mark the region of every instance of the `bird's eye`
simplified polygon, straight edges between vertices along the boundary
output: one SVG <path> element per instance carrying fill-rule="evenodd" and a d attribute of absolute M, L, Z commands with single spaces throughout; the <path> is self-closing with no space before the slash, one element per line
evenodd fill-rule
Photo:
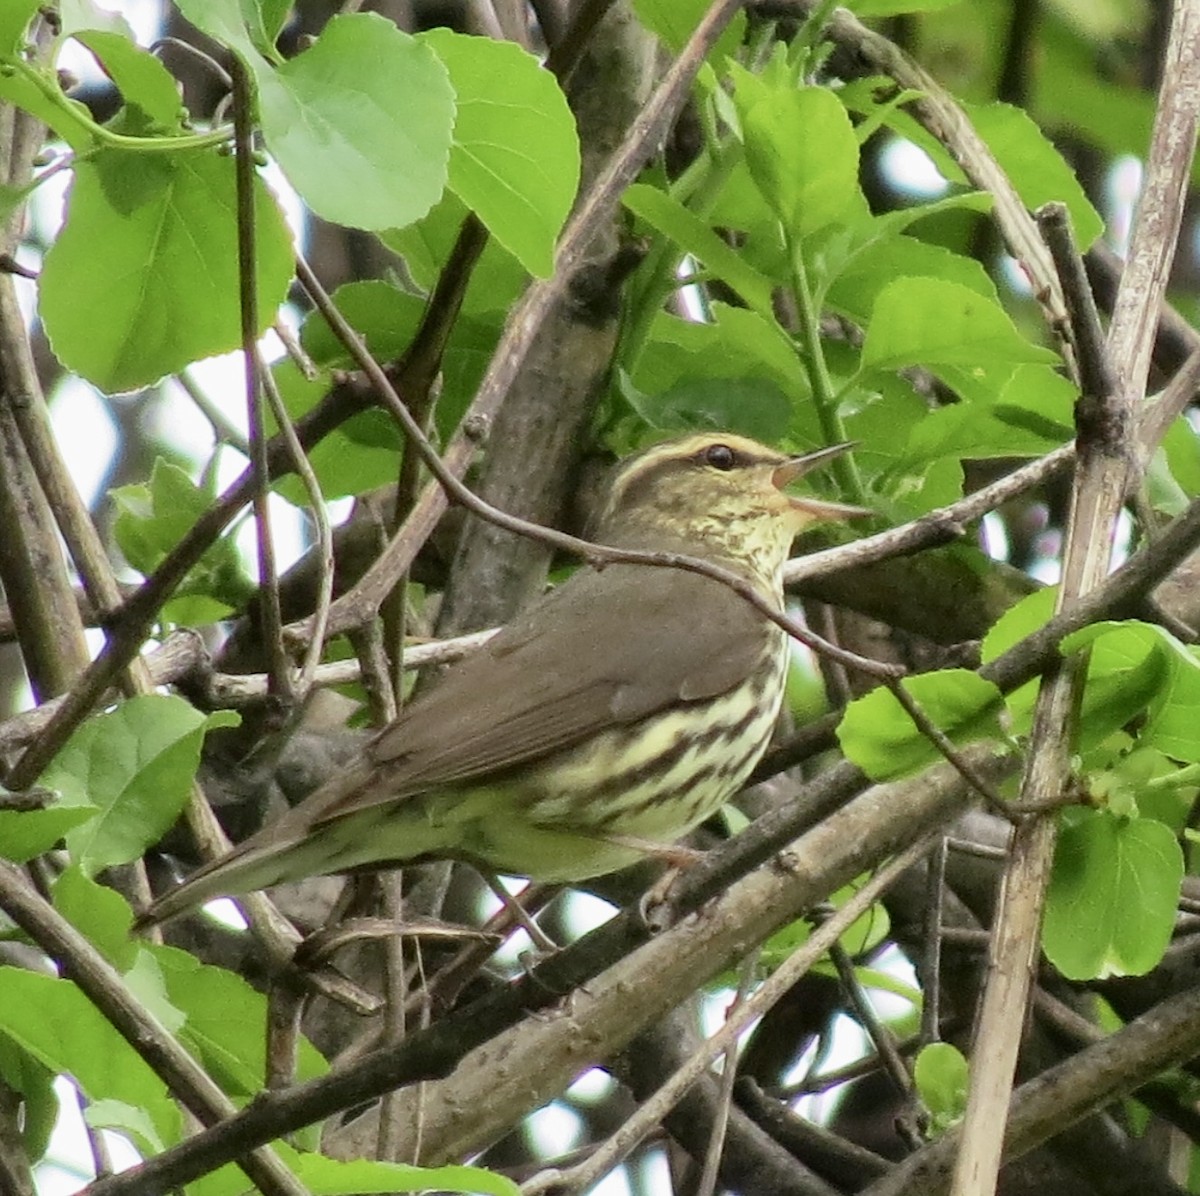
<path fill-rule="evenodd" d="M 736 456 L 734 450 L 725 444 L 714 444 L 706 448 L 704 452 L 704 460 L 708 465 L 723 471 L 731 470 L 736 462 Z"/>

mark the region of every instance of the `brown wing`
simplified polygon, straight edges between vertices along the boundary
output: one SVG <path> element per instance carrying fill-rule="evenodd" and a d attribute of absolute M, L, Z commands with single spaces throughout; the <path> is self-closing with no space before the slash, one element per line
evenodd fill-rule
<path fill-rule="evenodd" d="M 608 727 L 634 722 L 682 700 L 701 701 L 734 687 L 759 665 L 771 631 L 768 621 L 725 586 L 704 577 L 668 569 L 612 565 L 600 571 L 584 570 L 532 607 L 474 655 L 454 667 L 431 691 L 417 700 L 372 743 L 371 754 L 389 773 L 386 794 L 351 793 L 322 812 L 321 821 L 440 785 L 463 782 L 532 761 L 575 744 Z"/>

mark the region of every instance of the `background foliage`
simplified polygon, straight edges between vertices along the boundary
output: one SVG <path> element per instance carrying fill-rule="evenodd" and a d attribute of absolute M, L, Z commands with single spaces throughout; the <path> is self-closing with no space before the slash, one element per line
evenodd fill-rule
<path fill-rule="evenodd" d="M 0 14 L 0 211 L 9 226 L 0 289 L 0 573 L 8 718 L 0 727 L 8 790 L 0 804 L 0 1193 L 61 1190 L 50 1134 L 65 1105 L 83 1110 L 94 1191 L 293 1192 L 589 1190 L 778 1193 L 947 1191 L 950 1158 L 999 1158 L 1012 1061 L 1024 1026 L 1002 1191 L 1197 1191 L 1194 807 L 1200 780 L 1200 666 L 1194 569 L 1200 460 L 1193 428 L 1195 259 L 1190 208 L 1193 5 L 1152 3 L 916 2 L 705 4 L 690 0 L 378 5 L 191 0 L 155 8 L 150 39 L 92 0 L 9 0 Z M 798 652 L 788 720 L 750 790 L 701 841 L 715 850 L 644 920 L 645 872 L 598 881 L 593 894 L 525 895 L 564 950 L 527 969 L 527 940 L 472 873 L 442 865 L 350 884 L 320 880 L 246 902 L 248 931 L 199 915 L 152 941 L 130 938 L 131 906 L 328 775 L 413 683 L 404 668 L 451 658 L 571 565 L 544 544 L 450 510 L 396 416 L 401 402 L 454 473 L 495 506 L 540 523 L 581 531 L 608 461 L 673 430 L 728 427 L 795 450 L 855 440 L 824 485 L 877 513 L 865 547 L 812 539 L 788 578 L 809 627 L 907 678 Z M 336 907 L 360 933 L 294 950 Z M 1109 338 L 1105 352 L 1073 265 L 1085 265 Z M 1046 204 L 1062 204 L 1083 263 L 1062 248 Z M 681 1066 L 695 1080 L 657 1108 L 650 1097 Z M 594 1149 L 640 1116 L 646 1122 L 622 1149 Z M 558 1155 L 568 1180 L 537 1176 Z"/>

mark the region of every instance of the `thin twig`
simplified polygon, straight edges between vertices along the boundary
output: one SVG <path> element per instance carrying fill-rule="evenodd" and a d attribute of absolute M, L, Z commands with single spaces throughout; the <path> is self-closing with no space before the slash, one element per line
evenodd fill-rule
<path fill-rule="evenodd" d="M 920 838 L 873 875 L 840 909 L 814 929 L 808 939 L 739 1007 L 732 1011 L 724 1026 L 708 1039 L 686 1064 L 679 1068 L 587 1161 L 567 1171 L 546 1171 L 522 1186 L 522 1196 L 536 1196 L 548 1192 L 583 1192 L 621 1162 L 649 1133 L 690 1086 L 708 1069 L 712 1058 L 733 1043 L 749 1023 L 759 1017 L 781 999 L 861 914 L 865 913 L 884 891 L 931 847 L 934 837 L 927 835 Z"/>
<path fill-rule="evenodd" d="M 132 1048 L 204 1126 L 211 1126 L 236 1114 L 237 1109 L 210 1077 L 126 986 L 122 977 L 85 938 L 32 889 L 16 867 L 0 861 L 0 908 L 50 957 L 81 990 Z M 275 1196 L 305 1196 L 305 1190 L 269 1147 L 258 1147 L 239 1162 L 252 1182 Z"/>
<path fill-rule="evenodd" d="M 231 64 L 234 127 L 239 304 L 242 355 L 251 466 L 255 482 L 253 501 L 260 594 L 259 613 L 264 647 L 268 660 L 272 694 L 289 704 L 294 697 L 290 669 L 281 634 L 282 623 L 278 579 L 269 506 L 270 484 L 257 347 L 258 323 L 257 267 L 253 145 L 253 103 L 248 68 L 234 55 Z"/>

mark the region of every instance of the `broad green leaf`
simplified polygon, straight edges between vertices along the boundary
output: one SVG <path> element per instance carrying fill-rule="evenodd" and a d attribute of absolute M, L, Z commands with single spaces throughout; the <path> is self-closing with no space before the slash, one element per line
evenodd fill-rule
<path fill-rule="evenodd" d="M 104 868 L 141 857 L 147 847 L 158 841 L 179 815 L 189 795 L 205 730 L 212 725 L 231 725 L 227 714 L 205 717 L 179 697 L 148 695 L 131 699 L 81 725 L 42 776 L 41 783 L 60 790 L 66 803 L 95 805 L 98 813 L 87 823 L 67 833 L 67 842 L 74 861 L 90 876 Z"/>
<path fill-rule="evenodd" d="M 1003 613 L 983 639 L 981 647 L 981 658 L 984 663 L 990 663 L 1028 636 L 1041 628 L 1053 616 L 1056 597 L 1056 587 L 1047 586 L 1027 595 Z"/>
<path fill-rule="evenodd" d="M 921 1101 L 929 1112 L 933 1122 L 932 1129 L 936 1136 L 962 1117 L 965 1111 L 969 1079 L 967 1060 L 957 1048 L 948 1043 L 934 1042 L 923 1047 L 916 1057 L 914 1068 L 914 1081 Z"/>
<path fill-rule="evenodd" d="M 507 1177 L 478 1167 L 454 1165 L 431 1168 L 363 1159 L 345 1161 L 332 1159 L 316 1153 L 290 1155 L 289 1162 L 300 1180 L 314 1196 L 355 1196 L 359 1193 L 381 1193 L 439 1191 L 462 1193 L 477 1193 L 483 1196 L 519 1196 L 519 1187 Z"/>
<path fill-rule="evenodd" d="M 407 349 L 420 322 L 426 305 L 423 299 L 380 279 L 371 279 L 347 283 L 337 288 L 332 297 L 341 315 L 360 336 L 371 353 L 379 360 L 392 360 Z M 353 359 L 348 350 L 334 334 L 320 313 L 313 312 L 306 318 L 301 330 L 301 344 L 313 361 L 322 367 L 353 368 Z"/>
<path fill-rule="evenodd" d="M 132 912 L 128 904 L 120 894 L 88 877 L 78 865 L 72 865 L 64 870 L 54 882 L 51 894 L 54 908 L 92 943 L 108 961 L 122 973 L 134 966 L 140 947 L 139 943 L 130 936 Z"/>
<path fill-rule="evenodd" d="M 915 12 L 934 11 L 951 7 L 961 2 L 961 0 L 850 0 L 847 7 L 861 17 L 883 17 Z"/>
<path fill-rule="evenodd" d="M 261 65 L 256 71 L 263 135 L 268 148 L 296 190 L 317 214 L 333 222 L 362 229 L 386 229 L 407 225 L 427 213 L 445 188 L 454 116 L 454 93 L 444 67 L 432 50 L 375 13 L 333 16 L 313 45 L 275 71 Z"/>
<path fill-rule="evenodd" d="M 1056 354 L 1025 339 L 999 303 L 957 283 L 932 278 L 910 277 L 897 279 L 880 292 L 864 342 L 862 357 L 863 368 L 895 369 L 918 364 L 934 368 L 947 364 L 975 372 L 989 365 L 1011 367 L 1024 363 L 1053 365 L 1059 360 Z"/>
<path fill-rule="evenodd" d="M 791 405 L 786 395 L 771 381 L 760 379 L 701 379 L 681 380 L 662 392 L 645 394 L 637 390 L 622 371 L 621 378 L 622 393 L 645 422 L 656 429 L 679 432 L 694 430 L 729 430 L 767 442 L 778 441 L 787 435 L 791 418 Z"/>
<path fill-rule="evenodd" d="M 1019 365 L 993 402 L 962 402 L 937 408 L 913 428 L 905 457 L 919 462 L 950 455 L 978 459 L 1012 456 L 1036 456 L 1058 447 L 1073 438 L 1073 405 L 1078 393 L 1073 385 L 1049 366 Z"/>
<path fill-rule="evenodd" d="M 761 193 L 791 236 L 801 238 L 865 208 L 865 203 L 858 186 L 859 147 L 846 110 L 830 90 L 818 87 L 788 88 L 773 86 L 739 68 L 735 71 L 737 105 L 750 172 Z"/>
<path fill-rule="evenodd" d="M 7 0 L 0 8 L 0 58 L 15 58 L 26 39 L 26 33 L 29 23 L 40 6 L 41 0 Z"/>
<path fill-rule="evenodd" d="M 1112 976 L 1145 974 L 1159 962 L 1172 934 L 1184 862 L 1175 836 L 1167 826 L 1149 819 L 1121 819 L 1103 811 L 1077 810 L 1059 835 L 1048 894 L 1042 944 L 1049 959 L 1068 979 L 1083 980 Z"/>
<path fill-rule="evenodd" d="M 446 68 L 458 100 L 449 165 L 449 186 L 526 269 L 535 276 L 546 277 L 553 271 L 555 242 L 576 195 L 581 157 L 574 120 L 558 82 L 533 56 L 512 42 L 469 36 L 438 27 L 419 38 L 433 49 Z"/>
<path fill-rule="evenodd" d="M 1169 633 L 1152 625 L 1130 620 L 1123 622 L 1104 621 L 1090 625 L 1063 640 L 1060 649 L 1065 654 L 1087 649 L 1090 653 L 1088 673 L 1080 719 L 1080 743 L 1085 749 L 1098 743 L 1113 731 L 1124 726 L 1154 702 L 1158 704 L 1169 688 L 1176 666 Z M 1188 722 L 1189 739 L 1194 742 L 1199 738 L 1195 732 L 1194 711 L 1190 711 L 1192 718 Z M 1150 740 L 1162 750 L 1167 750 L 1151 736 Z"/>
<path fill-rule="evenodd" d="M 23 863 L 51 849 L 73 828 L 90 819 L 96 811 L 94 807 L 57 804 L 41 810 L 20 811 L 0 809 L 0 856 L 17 863 Z"/>
<path fill-rule="evenodd" d="M 228 1094 L 240 1103 L 260 1091 L 265 1073 L 265 1037 L 262 1031 L 267 1019 L 266 998 L 233 972 L 201 963 L 185 951 L 165 946 L 146 947 L 161 971 L 168 1000 L 188 1018 L 179 1035 Z M 297 1060 L 297 1078 L 304 1081 L 328 1071 L 326 1062 L 307 1039 L 301 1038 Z"/>
<path fill-rule="evenodd" d="M 9 1088 L 21 1094 L 22 1102 L 20 1131 L 22 1144 L 30 1162 L 38 1162 L 45 1154 L 59 1114 L 58 1098 L 54 1088 L 54 1074 L 29 1052 L 0 1032 L 0 1077 Z"/>
<path fill-rule="evenodd" d="M 109 1099 L 101 1099 L 89 1103 L 83 1110 L 84 1119 L 89 1126 L 95 1129 L 107 1129 L 119 1131 L 131 1140 L 142 1152 L 148 1155 L 160 1152 L 166 1147 L 146 1110 L 124 1101 Z"/>
<path fill-rule="evenodd" d="M 1032 211 L 1049 201 L 1059 201 L 1067 205 L 1075 239 L 1081 251 L 1088 249 L 1103 232 L 1104 221 L 1088 199 L 1078 179 L 1071 168 L 1025 110 L 1005 103 L 996 102 L 986 105 L 964 104 L 966 112 L 1011 181 L 1027 207 Z"/>
<path fill-rule="evenodd" d="M 76 163 L 65 226 L 47 255 L 40 279 L 41 314 L 54 351 L 64 364 L 106 391 L 124 391 L 147 385 L 197 359 L 237 347 L 241 343 L 236 239 L 234 162 L 210 149 L 152 155 L 104 150 Z M 260 332 L 269 327 L 291 281 L 293 261 L 291 238 L 273 199 L 259 179 L 254 180 Z"/>
<path fill-rule="evenodd" d="M 830 283 L 826 297 L 827 303 L 835 310 L 864 325 L 868 323 L 880 292 L 899 277 L 928 277 L 956 283 L 989 298 L 997 296 L 994 285 L 979 262 L 937 245 L 904 235 L 885 235 L 871 238 L 852 254 Z"/>
<path fill-rule="evenodd" d="M 110 495 L 117 509 L 113 535 L 130 565 L 149 576 L 211 506 L 213 497 L 195 485 L 182 469 L 161 459 L 156 461 L 148 485 L 137 483 L 111 490 Z M 213 622 L 246 603 L 254 590 L 234 540 L 223 536 L 210 546 L 177 589 L 163 612 L 168 619 L 183 623 Z"/>
<path fill-rule="evenodd" d="M 12 967 L 1 967 L 0 988 L 5 998 L 0 1004 L 0 1036 L 8 1037 L 56 1074 L 69 1074 L 90 1100 L 114 1099 L 144 1110 L 163 1143 L 177 1141 L 182 1129 L 180 1113 L 162 1081 L 72 982 Z"/>
<path fill-rule="evenodd" d="M 689 38 L 711 6 L 708 0 L 634 0 L 633 7 L 641 24 L 660 38 L 669 50 L 677 53 Z M 745 28 L 745 13 L 738 11 L 722 34 L 710 55 L 714 59 L 721 55 L 735 53 L 743 39 Z"/>
<path fill-rule="evenodd" d="M 881 686 L 849 704 L 836 732 L 846 756 L 875 780 L 900 777 L 941 758 L 939 752 L 918 729 L 889 689 Z M 949 669 L 907 677 L 901 682 L 936 726 L 957 745 L 985 737 L 1004 738 L 998 719 L 1001 697 L 997 687 L 967 669 Z"/>
<path fill-rule="evenodd" d="M 468 215 L 466 206 L 450 189 L 423 219 L 405 228 L 386 230 L 378 235 L 384 244 L 403 257 L 414 282 L 425 292 L 432 291 L 442 271 L 447 265 L 464 220 Z M 482 313 L 506 316 L 514 301 L 527 284 L 528 274 L 496 238 L 489 237 L 472 274 L 463 303 L 463 314 L 476 316 Z"/>
<path fill-rule="evenodd" d="M 736 290 L 755 311 L 766 316 L 771 315 L 773 282 L 756 270 L 708 225 L 671 196 L 658 188 L 643 184 L 634 184 L 625 191 L 621 201 L 628 209 L 670 240 L 683 252 L 689 254 L 707 267 L 710 272 Z"/>
<path fill-rule="evenodd" d="M 186 19 L 211 38 L 235 51 L 250 64 L 261 64 L 262 60 L 246 23 L 246 13 L 240 0 L 176 0 L 176 6 Z"/>
<path fill-rule="evenodd" d="M 120 92 L 126 111 L 121 131 L 132 133 L 164 132 L 175 133 L 181 129 L 184 110 L 175 79 L 157 57 L 144 50 L 128 38 L 110 31 L 88 30 L 77 33 L 76 38 L 91 51 Z"/>
<path fill-rule="evenodd" d="M 812 421 L 812 439 L 815 444 L 815 418 L 807 401 L 810 393 L 806 374 L 789 341 L 775 323 L 745 309 L 714 303 L 711 310 L 713 323 L 699 323 L 661 314 L 653 322 L 649 339 L 633 373 L 633 383 L 645 394 L 664 393 L 681 384 L 718 380 L 736 380 L 741 384 L 760 379 L 769 382 L 787 397 L 795 413 Z"/>

